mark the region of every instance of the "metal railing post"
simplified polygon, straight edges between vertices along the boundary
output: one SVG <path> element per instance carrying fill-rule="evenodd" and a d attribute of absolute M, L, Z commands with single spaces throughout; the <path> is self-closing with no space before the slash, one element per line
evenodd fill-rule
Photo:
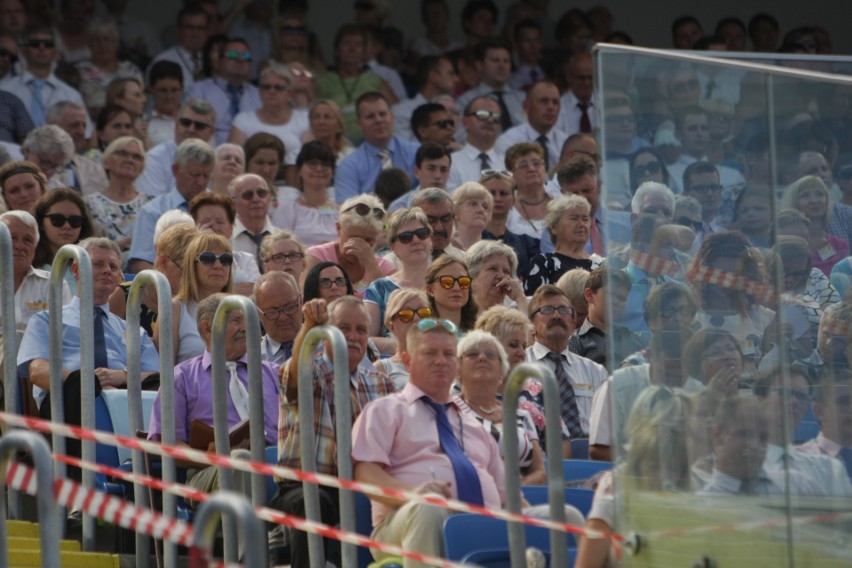
<path fill-rule="evenodd" d="M 250 444 L 251 460 L 258 462 L 265 462 L 265 444 L 262 372 L 260 346 L 261 340 L 259 319 L 256 306 L 247 297 L 231 295 L 223 299 L 216 312 L 213 323 L 211 345 L 214 413 L 214 435 L 216 454 L 230 456 L 228 417 L 228 382 L 225 365 L 225 331 L 232 311 L 241 310 L 245 316 L 246 329 L 248 378 Z M 227 561 L 235 561 L 237 552 L 236 532 L 232 519 L 226 519 L 223 523 L 223 533 L 225 557 Z M 266 498 L 265 481 L 262 474 L 251 474 L 252 502 L 257 506 L 265 505 Z M 218 467 L 220 490 L 234 490 L 233 472 L 229 467 Z"/>
<path fill-rule="evenodd" d="M 546 449 L 548 457 L 548 491 L 551 520 L 566 523 L 565 508 L 565 495 L 563 475 L 560 419 L 561 415 L 559 389 L 555 376 L 549 368 L 536 363 L 522 363 L 515 368 L 506 381 L 503 400 L 503 428 L 505 477 L 507 508 L 508 512 L 521 513 L 520 473 L 518 451 L 518 428 L 512 427 L 516 422 L 519 394 L 525 380 L 531 378 L 538 379 L 543 385 L 546 422 Z M 521 523 L 510 522 L 508 526 L 511 561 L 513 568 L 526 567 L 525 550 L 526 546 L 524 527 Z M 567 535 L 562 531 L 550 530 L 551 566 L 567 566 Z"/>
<path fill-rule="evenodd" d="M 244 497 L 236 493 L 223 491 L 213 495 L 198 509 L 193 528 L 193 546 L 204 554 L 205 560 L 209 559 L 212 550 L 217 525 L 223 513 L 228 513 L 228 518 L 242 529 L 242 535 L 246 545 L 243 565 L 250 567 L 267 567 L 266 552 L 267 547 L 266 538 L 266 532 L 262 523 L 256 516 L 254 510 Z"/>
<path fill-rule="evenodd" d="M 64 385 L 62 351 L 62 319 L 63 315 L 62 290 L 65 274 L 72 262 L 77 263 L 79 276 L 78 293 L 80 304 L 80 351 L 81 427 L 90 430 L 95 428 L 94 339 L 93 275 L 90 257 L 86 251 L 77 245 L 63 245 L 56 254 L 50 272 L 49 304 L 50 384 L 50 399 L 52 422 L 65 423 L 63 403 L 64 397 Z M 82 546 L 84 551 L 95 550 L 95 518 L 84 512 L 82 528 Z M 91 463 L 96 461 L 95 441 L 82 441 L 81 460 Z M 95 472 L 88 469 L 82 469 L 82 487 L 89 489 L 94 488 Z M 53 452 L 65 454 L 66 446 L 64 436 L 53 434 Z M 55 461 L 55 477 L 66 477 L 66 467 L 63 462 Z"/>
<path fill-rule="evenodd" d="M 47 443 L 41 435 L 20 430 L 16 430 L 6 434 L 0 441 L 0 494 L 6 488 L 6 477 L 9 461 L 16 451 L 28 451 L 33 459 L 37 485 L 36 493 L 42 561 L 42 566 L 60 566 L 60 553 L 59 546 L 61 518 L 57 514 L 57 509 L 53 493 L 54 478 L 51 466 L 52 457 Z M 0 566 L 8 566 L 9 542 L 6 521 L 6 500 L 0 495 Z"/>
<path fill-rule="evenodd" d="M 157 324 L 162 338 L 172 338 L 172 293 L 167 279 L 162 273 L 152 270 L 143 270 L 134 279 L 129 290 L 126 307 L 127 335 L 128 405 L 131 435 L 148 427 L 144 424 L 141 394 L 141 335 L 135 331 L 140 329 L 140 314 L 142 294 L 146 285 L 155 285 L 158 301 L 158 311 Z M 171 341 L 163 341 L 160 346 L 161 424 L 162 442 L 168 444 L 175 444 L 174 383 L 174 349 Z M 136 566 L 143 568 L 150 565 L 150 537 L 136 532 Z M 165 482 L 176 482 L 176 472 L 174 458 L 165 456 L 162 461 L 162 477 Z M 176 496 L 169 492 L 163 492 L 163 512 L 166 518 L 174 520 L 176 512 Z M 165 544 L 164 557 L 166 568 L 172 568 L 177 565 L 177 545 L 167 540 Z M 138 483 L 134 483 L 134 498 L 137 506 L 149 506 L 147 488 Z M 145 473 L 143 451 L 134 449 L 132 459 L 133 472 L 138 475 Z"/>
<path fill-rule="evenodd" d="M 338 428 L 336 441 L 338 445 L 338 477 L 352 480 L 351 449 L 351 403 L 349 387 L 348 352 L 343 334 L 335 327 L 323 325 L 312 328 L 305 337 L 299 357 L 298 402 L 301 469 L 308 472 L 316 472 L 316 456 L 314 424 L 314 410 L 313 359 L 317 344 L 324 339 L 329 341 L 332 351 L 335 391 L 335 418 Z M 349 490 L 340 490 L 340 520 L 342 530 L 355 531 L 355 514 L 354 497 Z M 303 487 L 306 519 L 320 522 L 321 518 L 318 486 L 305 481 Z M 325 568 L 325 561 L 321 535 L 308 533 L 308 543 L 311 568 Z M 349 568 L 357 565 L 357 551 L 354 545 L 341 543 L 342 565 Z M 342 436 L 341 424 L 346 431 Z"/>
<path fill-rule="evenodd" d="M 2 334 L 4 339 L 3 344 L 4 354 L 3 365 L 5 412 L 12 414 L 18 414 L 18 386 L 16 360 L 17 354 L 17 328 L 15 302 L 13 255 L 13 246 L 10 232 L 5 223 L 0 222 L 0 298 L 2 302 L 3 326 Z M 9 507 L 12 518 L 19 519 L 21 515 L 20 494 L 16 491 L 9 491 Z"/>

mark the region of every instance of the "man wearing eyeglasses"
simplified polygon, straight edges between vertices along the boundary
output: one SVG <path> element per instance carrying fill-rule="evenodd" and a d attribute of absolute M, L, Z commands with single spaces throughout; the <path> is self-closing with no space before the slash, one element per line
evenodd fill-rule
<path fill-rule="evenodd" d="M 211 104 L 216 112 L 214 140 L 216 146 L 227 141 L 234 117 L 240 112 L 252 112 L 262 107 L 258 88 L 250 83 L 253 55 L 246 41 L 240 38 L 231 38 L 221 47 L 218 75 L 194 83 L 187 92 L 187 96 L 205 100 Z"/>
<path fill-rule="evenodd" d="M 472 99 L 464 109 L 462 124 L 466 133 L 467 142 L 463 148 L 452 154 L 452 165 L 447 185 L 449 191 L 468 181 L 475 181 L 480 178 L 481 172 L 489 170 L 499 171 L 505 169 L 504 154 L 496 150 L 495 143 L 501 132 L 501 112 L 500 107 L 496 99 L 489 95 L 484 95 Z"/>
<path fill-rule="evenodd" d="M 345 338 L 348 357 L 346 362 L 335 361 L 331 346 L 326 343 L 324 349 L 314 357 L 312 366 L 314 410 L 314 423 L 312 427 L 316 437 L 317 472 L 337 476 L 337 462 L 335 438 L 334 365 L 347 365 L 353 421 L 357 418 L 367 403 L 395 392 L 396 388 L 390 379 L 376 370 L 366 357 L 370 317 L 362 300 L 351 296 L 343 296 L 326 305 L 325 300 L 317 299 L 307 302 L 302 309 L 305 322 L 294 342 L 293 353 L 300 354 L 306 334 L 317 325 L 328 324 L 338 329 Z M 284 364 L 280 371 L 279 447 L 278 464 L 285 467 L 297 468 L 301 466 L 299 435 L 301 426 L 298 408 L 298 390 L 299 362 L 297 356 Z M 271 505 L 287 513 L 304 517 L 304 500 L 301 482 L 280 481 Z M 338 494 L 334 489 L 320 487 L 321 520 L 333 526 L 339 521 Z M 291 566 L 300 568 L 309 566 L 307 535 L 300 531 L 291 531 Z M 325 559 L 338 565 L 340 556 L 339 543 L 325 539 Z M 350 424 L 336 426 L 349 429 Z"/>
<path fill-rule="evenodd" d="M 393 106 L 391 110 L 394 116 L 394 135 L 401 139 L 413 141 L 415 136 L 411 129 L 411 119 L 414 110 L 424 104 L 434 102 L 435 98 L 441 95 L 452 95 L 456 79 L 456 73 L 451 61 L 446 56 L 426 56 L 419 60 L 415 79 L 418 86 L 418 91 L 416 95 Z"/>
<path fill-rule="evenodd" d="M 266 332 L 261 345 L 261 358 L 280 367 L 292 356 L 294 339 L 302 326 L 302 297 L 298 283 L 292 275 L 282 271 L 271 271 L 262 275 L 254 285 L 253 299 L 259 311 L 261 322 Z"/>
<path fill-rule="evenodd" d="M 722 202 L 723 186 L 720 182 L 718 169 L 715 165 L 707 161 L 698 161 L 687 166 L 682 176 L 684 191 L 684 195 L 694 198 L 701 204 L 701 229 L 697 232 L 692 252 L 697 251 L 704 239 L 711 234 L 726 230 L 716 222 L 716 217 Z"/>
<path fill-rule="evenodd" d="M 272 224 L 268 215 L 273 193 L 269 189 L 265 180 L 256 174 L 242 174 L 231 181 L 228 186 L 228 192 L 234 200 L 236 215 L 232 239 L 232 246 L 234 250 L 248 253 L 255 257 L 259 269 L 263 272 L 260 250 L 261 243 L 266 235 L 273 233 L 276 229 Z"/>
<path fill-rule="evenodd" d="M 603 366 L 571 352 L 568 347 L 570 335 L 575 331 L 574 310 L 567 295 L 555 285 L 544 285 L 535 292 L 529 304 L 529 316 L 533 323 L 535 343 L 527 349 L 527 361 L 541 363 L 553 370 L 559 385 L 561 416 L 567 427 L 572 438 L 581 438 L 588 437 L 592 399 L 607 377 L 607 371 Z"/>
<path fill-rule="evenodd" d="M 55 76 L 52 70 L 58 54 L 53 30 L 49 27 L 33 26 L 28 28 L 19 41 L 24 68 L 20 75 L 6 76 L 0 83 L 0 90 L 11 93 L 23 102 L 34 126 L 44 125 L 48 108 L 61 101 L 71 101 L 83 107 L 84 102 L 79 92 Z M 87 120 L 87 132 L 92 133 L 91 121 Z"/>
<path fill-rule="evenodd" d="M 356 480 L 391 488 L 459 500 L 499 510 L 505 503 L 505 487 L 502 461 L 497 443 L 470 413 L 461 412 L 451 396 L 451 388 L 458 372 L 457 327 L 445 320 L 426 319 L 411 327 L 406 337 L 407 351 L 401 355 L 410 373 L 410 379 L 402 391 L 369 403 L 354 424 L 352 439 L 352 456 Z M 438 557 L 443 557 L 442 526 L 449 513 L 447 509 L 371 495 L 373 519 L 373 539 L 402 546 L 405 550 Z M 412 567 L 422 565 L 406 559 L 403 566 Z M 386 554 L 374 553 L 377 560 L 385 558 Z"/>

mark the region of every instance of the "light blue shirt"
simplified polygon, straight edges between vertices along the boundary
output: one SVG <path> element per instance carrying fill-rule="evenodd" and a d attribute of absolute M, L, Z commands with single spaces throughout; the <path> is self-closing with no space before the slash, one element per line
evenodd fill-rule
<path fill-rule="evenodd" d="M 168 193 L 149 202 L 140 209 L 137 215 L 133 233 L 133 238 L 128 260 L 131 261 L 136 259 L 154 263 L 156 255 L 153 237 L 156 224 L 162 214 L 173 209 L 187 210 L 187 200 L 174 188 Z"/>
<path fill-rule="evenodd" d="M 144 170 L 135 183 L 135 187 L 139 192 L 156 197 L 166 194 L 175 187 L 175 179 L 172 171 L 172 167 L 177 145 L 174 140 L 169 140 L 154 147 L 147 152 Z"/>
<path fill-rule="evenodd" d="M 49 326 L 49 311 L 42 311 L 31 318 L 28 324 L 18 352 L 17 362 L 19 375 L 29 377 L 29 363 L 35 359 L 50 359 Z M 74 371 L 81 369 L 81 356 L 80 302 L 79 297 L 74 297 L 62 310 L 62 367 Z M 109 369 L 124 369 L 127 364 L 127 350 L 125 341 L 126 321 L 110 313 L 108 304 L 98 306 L 108 315 L 104 323 L 104 335 Z M 141 372 L 159 372 L 159 356 L 151 340 L 140 326 L 138 332 L 141 338 Z M 39 403 L 43 400 L 45 391 L 34 385 L 33 393 Z"/>
<path fill-rule="evenodd" d="M 375 183 L 382 170 L 382 159 L 379 153 L 380 149 L 365 142 L 338 164 L 335 179 L 336 202 L 341 203 L 350 198 L 365 193 L 374 194 Z M 419 147 L 419 143 L 409 142 L 392 137 L 387 147 L 390 153 L 393 166 L 407 172 L 412 181 L 412 185 L 417 184 L 413 171 L 416 153 Z"/>
<path fill-rule="evenodd" d="M 44 115 L 50 107 L 59 102 L 64 101 L 73 102 L 85 108 L 85 104 L 79 92 L 66 83 L 57 78 L 52 72 L 48 77 L 44 79 L 45 83 L 42 92 L 42 99 L 44 103 Z M 8 76 L 0 82 L 0 89 L 14 95 L 23 102 L 35 126 L 41 126 L 44 122 L 38 122 L 33 114 L 34 100 L 33 91 L 29 83 L 36 78 L 29 71 L 25 71 L 21 74 L 16 76 Z M 93 126 L 87 114 L 87 135 L 92 134 Z"/>
<path fill-rule="evenodd" d="M 235 114 L 231 114 L 231 100 L 227 88 L 227 82 L 221 78 L 211 78 L 193 83 L 186 94 L 190 98 L 199 98 L 207 101 L 213 106 L 216 112 L 216 118 L 214 140 L 217 145 L 227 142 Z M 239 112 L 252 112 L 262 107 L 258 88 L 248 83 L 244 83 L 241 87 L 239 103 Z"/>

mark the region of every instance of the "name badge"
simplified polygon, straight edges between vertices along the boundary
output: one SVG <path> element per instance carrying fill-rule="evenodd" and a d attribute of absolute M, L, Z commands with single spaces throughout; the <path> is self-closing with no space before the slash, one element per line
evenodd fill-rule
<path fill-rule="evenodd" d="M 835 255 L 837 251 L 835 249 L 830 243 L 826 243 L 826 245 L 817 251 L 821 260 L 824 261 L 831 257 Z"/>
<path fill-rule="evenodd" d="M 26 302 L 26 309 L 30 311 L 42 311 L 47 310 L 48 306 L 48 302 L 42 302 L 35 301 L 31 302 Z"/>

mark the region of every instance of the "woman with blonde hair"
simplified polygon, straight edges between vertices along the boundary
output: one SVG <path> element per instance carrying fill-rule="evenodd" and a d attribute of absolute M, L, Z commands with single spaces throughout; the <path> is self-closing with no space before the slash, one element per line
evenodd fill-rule
<path fill-rule="evenodd" d="M 425 287 L 425 276 L 431 262 L 432 247 L 431 238 L 432 231 L 426 216 L 420 208 L 399 209 L 389 218 L 387 235 L 389 246 L 399 262 L 400 269 L 391 275 L 374 281 L 368 287 L 365 296 L 365 304 L 371 317 L 370 335 L 380 350 L 387 354 L 393 353 L 395 348 L 394 338 L 383 324 L 385 320 L 385 310 L 390 294 L 395 290 L 401 288 L 411 288 L 421 290 Z"/>
<path fill-rule="evenodd" d="M 302 276 L 306 266 L 305 255 L 305 246 L 297 236 L 289 231 L 283 230 L 278 230 L 266 236 L 261 243 L 260 255 L 265 271 L 282 271 L 291 274 L 301 284 Z"/>
<path fill-rule="evenodd" d="M 205 231 L 195 236 L 188 244 L 184 255 L 180 284 L 176 295 L 172 303 L 173 317 L 173 341 L 176 364 L 203 353 L 206 347 L 199 334 L 196 323 L 197 307 L 200 301 L 215 293 L 232 293 L 233 285 L 231 274 L 234 258 L 229 240 L 216 233 Z"/>
<path fill-rule="evenodd" d="M 338 235 L 338 240 L 310 247 L 307 251 L 307 269 L 321 262 L 331 262 L 339 264 L 347 273 L 358 297 L 363 298 L 367 288 L 372 282 L 394 272 L 395 268 L 391 262 L 376 255 L 375 250 L 379 237 L 383 235 L 386 213 L 379 199 L 370 194 L 362 194 L 347 200 L 341 205 L 339 219 L 336 226 Z"/>
<path fill-rule="evenodd" d="M 354 146 L 345 136 L 345 123 L 342 112 L 337 103 L 329 99 L 319 99 L 312 104 L 309 111 L 309 130 L 303 136 L 304 143 L 314 140 L 323 141 L 331 147 L 337 159 L 337 163 L 354 151 Z"/>
<path fill-rule="evenodd" d="M 493 209 L 494 201 L 490 192 L 483 186 L 476 182 L 466 182 L 456 188 L 452 195 L 455 224 L 455 232 L 452 239 L 452 244 L 462 251 L 466 251 L 473 245 L 483 239 L 482 233 L 488 226 Z"/>
<path fill-rule="evenodd" d="M 430 318 L 434 315 L 429 304 L 429 298 L 423 290 L 408 288 L 400 288 L 393 291 L 388 298 L 387 307 L 384 313 L 384 324 L 396 340 L 396 351 L 390 358 L 382 359 L 374 363 L 377 369 L 389 377 L 400 391 L 408 383 L 409 372 L 402 360 L 401 354 L 407 350 L 407 333 L 411 327 L 421 320 Z"/>
<path fill-rule="evenodd" d="M 435 317 L 449 320 L 457 326 L 459 330 L 466 332 L 474 329 L 477 312 L 477 307 L 470 290 L 472 281 L 466 264 L 462 258 L 454 255 L 445 253 L 433 261 L 426 273 L 426 292 L 430 300 L 430 306 Z"/>

